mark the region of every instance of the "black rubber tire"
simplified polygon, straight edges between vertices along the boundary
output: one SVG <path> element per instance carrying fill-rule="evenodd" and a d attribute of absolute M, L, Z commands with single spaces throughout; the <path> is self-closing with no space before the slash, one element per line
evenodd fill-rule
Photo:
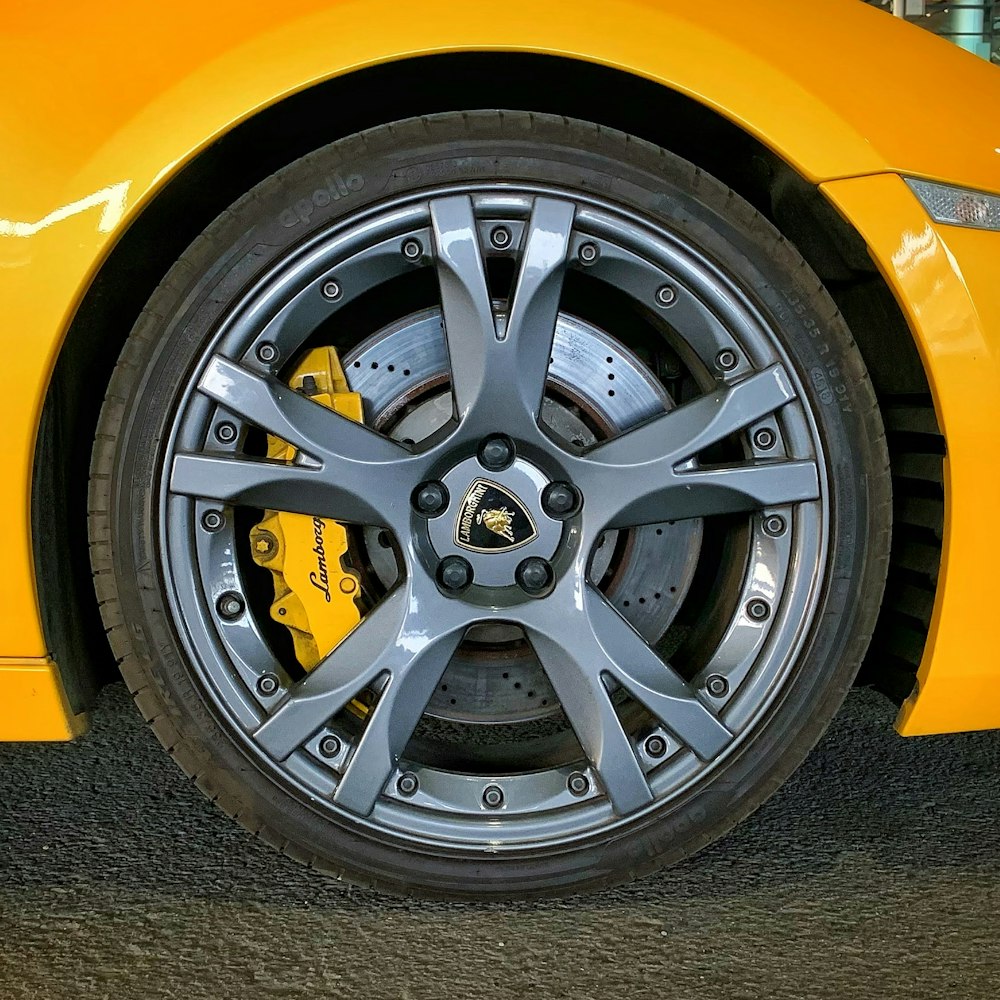
<path fill-rule="evenodd" d="M 264 840 L 298 860 L 356 883 L 417 895 L 452 898 L 529 898 L 607 887 L 677 861 L 721 835 L 763 802 L 797 767 L 822 733 L 852 683 L 874 626 L 888 560 L 891 513 L 888 459 L 882 423 L 864 363 L 832 299 L 793 246 L 740 197 L 685 161 L 634 137 L 588 123 L 520 112 L 479 111 L 398 122 L 345 138 L 297 161 L 269 178 L 216 219 L 177 262 L 157 289 L 130 334 L 107 393 L 93 454 L 90 497 L 90 540 L 96 587 L 109 638 L 135 700 L 161 742 L 206 795 Z M 155 523 L 165 430 L 206 338 L 236 293 L 292 245 L 380 199 L 434 185 L 502 178 L 594 191 L 684 233 L 736 277 L 780 330 L 786 349 L 806 388 L 828 458 L 832 533 L 826 584 L 811 633 L 782 693 L 750 739 L 695 790 L 607 840 L 597 838 L 571 851 L 539 850 L 510 857 L 433 855 L 374 838 L 349 821 L 326 818 L 252 763 L 207 703 L 176 634 L 165 599 Z"/>

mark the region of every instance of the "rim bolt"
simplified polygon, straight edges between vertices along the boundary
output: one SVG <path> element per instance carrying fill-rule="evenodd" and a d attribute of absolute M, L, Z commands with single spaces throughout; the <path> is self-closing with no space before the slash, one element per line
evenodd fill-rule
<path fill-rule="evenodd" d="M 500 808 L 504 802 L 504 794 L 502 789 L 496 785 L 489 785 L 484 790 L 482 798 L 484 804 L 487 808 L 494 809 Z"/>
<path fill-rule="evenodd" d="M 577 490 L 568 483 L 554 482 L 545 487 L 542 494 L 542 502 L 544 510 L 551 516 L 558 518 L 566 517 L 576 512 L 579 506 L 580 498 Z"/>
<path fill-rule="evenodd" d="M 708 677 L 706 684 L 706 689 L 711 696 L 719 698 L 723 697 L 729 692 L 729 684 L 727 679 L 723 675 L 715 674 Z"/>
<path fill-rule="evenodd" d="M 771 515 L 766 517 L 763 523 L 763 528 L 766 534 L 776 537 L 784 533 L 786 526 L 784 518 L 778 515 Z"/>
<path fill-rule="evenodd" d="M 592 242 L 585 242 L 579 247 L 578 256 L 581 263 L 585 265 L 590 265 L 596 262 L 600 254 L 598 246 Z"/>
<path fill-rule="evenodd" d="M 441 561 L 438 570 L 438 578 L 441 585 L 447 590 L 454 592 L 462 591 L 470 585 L 473 579 L 473 570 L 471 565 L 463 558 L 459 556 L 448 556 Z"/>
<path fill-rule="evenodd" d="M 498 249 L 506 249 L 511 243 L 511 234 L 509 229 L 504 226 L 496 226 L 491 232 L 490 239 L 493 246 Z"/>
<path fill-rule="evenodd" d="M 410 261 L 417 261 L 421 259 L 423 255 L 423 248 L 420 242 L 415 239 L 407 239 L 402 246 L 402 253 L 405 258 Z"/>
<path fill-rule="evenodd" d="M 331 735 L 327 735 L 320 741 L 318 749 L 321 755 L 326 758 L 331 759 L 337 757 L 341 750 L 341 741 L 335 736 Z"/>
<path fill-rule="evenodd" d="M 733 350 L 725 349 L 718 352 L 715 361 L 717 367 L 723 371 L 730 371 L 737 367 L 739 360 L 737 354 Z"/>
<path fill-rule="evenodd" d="M 569 777 L 567 781 L 568 790 L 574 795 L 581 796 L 587 793 L 590 787 L 590 782 L 586 775 L 580 772 L 573 772 Z"/>
<path fill-rule="evenodd" d="M 279 354 L 277 347 L 273 343 L 267 342 L 262 342 L 256 349 L 256 356 L 261 363 L 270 364 L 278 360 Z"/>
<path fill-rule="evenodd" d="M 208 510 L 203 514 L 201 522 L 204 529 L 210 532 L 215 532 L 221 529 L 225 523 L 225 517 L 220 511 L 214 510 Z"/>
<path fill-rule="evenodd" d="M 774 431 L 769 428 L 761 428 L 753 434 L 753 442 L 755 447 L 761 450 L 769 450 L 776 444 L 776 435 Z"/>
<path fill-rule="evenodd" d="M 665 739 L 657 733 L 647 738 L 645 742 L 645 750 L 648 756 L 655 758 L 660 758 L 664 756 L 667 750 L 667 744 Z"/>
<path fill-rule="evenodd" d="M 539 557 L 528 557 L 519 564 L 515 572 L 515 579 L 519 586 L 527 593 L 536 596 L 543 593 L 552 583 L 554 574 L 550 565 L 546 560 Z"/>
<path fill-rule="evenodd" d="M 669 285 L 664 285 L 659 288 L 656 293 L 656 303 L 662 307 L 668 307 L 674 304 L 677 297 L 675 289 Z"/>
<path fill-rule="evenodd" d="M 496 435 L 485 440 L 479 450 L 479 461 L 484 467 L 493 471 L 500 471 L 509 466 L 514 459 L 514 446 L 510 439 L 502 435 Z"/>
<path fill-rule="evenodd" d="M 767 602 L 761 599 L 753 599 L 746 604 L 746 612 L 748 616 L 755 621 L 762 621 L 768 619 L 770 612 L 770 608 Z"/>
<path fill-rule="evenodd" d="M 244 601 L 240 595 L 232 591 L 223 593 L 218 599 L 216 604 L 219 615 L 227 621 L 232 621 L 240 617 L 244 611 L 245 605 Z"/>
<path fill-rule="evenodd" d="M 272 696 L 279 690 L 280 684 L 278 677 L 272 673 L 264 673 L 258 680 L 256 685 L 258 693 L 264 696 Z"/>
<path fill-rule="evenodd" d="M 232 443 L 237 438 L 237 428 L 232 422 L 224 421 L 218 424 L 215 429 L 215 437 L 222 443 Z"/>
<path fill-rule="evenodd" d="M 396 786 L 398 793 L 404 796 L 409 797 L 415 794 L 419 787 L 419 782 L 416 775 L 411 772 L 405 772 L 397 779 Z"/>
<path fill-rule="evenodd" d="M 441 513 L 446 509 L 448 502 L 448 491 L 442 483 L 435 481 L 429 481 L 417 487 L 412 497 L 412 504 L 418 512 L 429 517 L 435 516 Z"/>
<path fill-rule="evenodd" d="M 337 281 L 333 280 L 328 280 L 323 283 L 321 290 L 323 297 L 331 301 L 339 299 L 342 293 L 341 287 Z"/>

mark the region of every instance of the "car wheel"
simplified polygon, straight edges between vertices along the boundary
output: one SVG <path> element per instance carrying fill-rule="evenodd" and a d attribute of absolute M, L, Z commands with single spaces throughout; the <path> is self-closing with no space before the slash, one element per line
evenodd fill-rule
<path fill-rule="evenodd" d="M 724 832 L 772 793 L 817 740 L 852 682 L 876 618 L 887 560 L 891 502 L 884 434 L 866 369 L 835 304 L 792 246 L 741 198 L 670 152 L 596 124 L 493 110 L 399 122 L 335 142 L 276 173 L 217 218 L 163 279 L 129 337 L 108 391 L 93 456 L 90 524 L 94 570 L 105 624 L 139 706 L 177 762 L 232 816 L 289 855 L 358 883 L 433 897 L 524 898 L 609 886 L 685 857 Z"/>

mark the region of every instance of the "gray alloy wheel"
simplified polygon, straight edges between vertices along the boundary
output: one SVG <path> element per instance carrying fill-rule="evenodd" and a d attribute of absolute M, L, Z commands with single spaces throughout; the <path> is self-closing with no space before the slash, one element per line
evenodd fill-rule
<path fill-rule="evenodd" d="M 178 744 L 218 771 L 230 808 L 292 852 L 361 881 L 426 893 L 528 895 L 617 881 L 678 855 L 677 817 L 689 817 L 687 852 L 752 808 L 819 734 L 856 668 L 877 605 L 888 529 L 884 447 L 869 385 L 848 334 L 816 284 L 804 295 L 796 256 L 750 210 L 663 152 L 614 144 L 622 163 L 667 211 L 619 189 L 600 196 L 586 179 L 609 136 L 533 115 L 539 136 L 510 135 L 510 120 L 481 113 L 494 134 L 474 131 L 466 116 L 442 116 L 439 136 L 396 125 L 393 143 L 337 144 L 279 173 L 213 226 L 211 245 L 192 248 L 197 267 L 167 279 L 125 353 L 146 380 L 115 392 L 108 446 L 95 453 L 95 481 L 119 492 L 94 510 L 101 528 L 118 516 L 115 587 L 135 595 L 124 616 L 148 621 L 155 593 L 157 635 L 169 633 L 175 654 L 128 648 L 158 690 Z M 302 671 L 274 631 L 248 549 L 247 525 L 265 508 L 335 519 L 349 526 L 351 565 L 363 582 L 364 618 L 313 670 Z M 365 424 L 356 423 L 288 388 L 288 372 L 308 346 L 336 345 L 351 387 L 365 399 Z M 381 156 L 394 178 L 377 196 L 317 212 L 315 191 L 305 225 L 268 208 L 311 186 L 323 156 L 345 193 L 363 187 Z M 808 331 L 817 303 L 853 409 L 828 405 L 820 380 L 836 381 Z M 517 153 L 519 167 L 484 178 L 444 137 Z M 788 732 L 726 806 L 717 795 L 770 730 Z M 409 145 L 413 164 L 426 164 L 429 145 L 450 167 L 405 184 L 397 165 Z M 635 837 L 670 816 L 669 844 L 637 859 Z M 140 552 L 155 552 L 158 585 L 134 587 Z M 298 449 L 288 463 L 263 456 L 263 431 Z M 256 217 L 260 231 L 228 257 L 217 249 Z M 773 257 L 760 271 L 745 249 L 766 234 Z M 844 510 L 856 519 L 849 535 L 870 540 L 865 551 L 843 541 Z M 808 703 L 775 725 L 797 687 Z M 363 695 L 372 707 L 361 722 L 348 706 Z M 543 859 L 544 874 L 522 875 L 524 861 Z M 524 146 L 552 169 L 524 167 Z M 868 442 L 847 455 L 862 420 Z M 817 676 L 801 678 L 808 647 Z"/>

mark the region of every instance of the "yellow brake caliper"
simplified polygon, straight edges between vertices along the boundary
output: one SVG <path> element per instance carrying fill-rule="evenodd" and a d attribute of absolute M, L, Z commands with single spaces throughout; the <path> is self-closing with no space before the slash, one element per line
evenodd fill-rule
<path fill-rule="evenodd" d="M 272 572 L 275 597 L 270 610 L 271 618 L 289 628 L 298 662 L 307 670 L 313 669 L 362 619 L 360 577 L 343 564 L 349 546 L 344 526 L 332 519 L 267 509 L 262 520 L 251 529 L 250 536 L 254 562 Z M 288 382 L 291 388 L 351 419 L 363 423 L 363 409 L 361 395 L 350 391 L 337 354 L 331 346 L 309 350 Z M 268 458 L 290 461 L 297 455 L 295 447 L 272 435 L 268 435 Z M 363 702 L 355 708 L 365 711 Z"/>

